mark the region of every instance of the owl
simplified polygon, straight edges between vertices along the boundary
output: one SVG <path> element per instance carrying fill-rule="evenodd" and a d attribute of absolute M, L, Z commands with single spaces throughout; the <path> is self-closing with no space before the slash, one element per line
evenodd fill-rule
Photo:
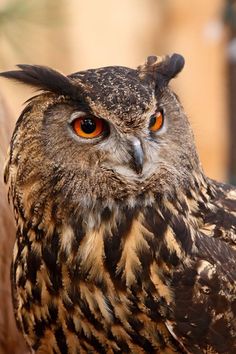
<path fill-rule="evenodd" d="M 137 69 L 113 66 L 78 72 L 67 76 L 47 67 L 26 65 L 19 65 L 19 70 L 1 73 L 1 76 L 19 81 L 37 88 L 41 92 L 29 100 L 18 120 L 12 136 L 5 172 L 5 181 L 8 185 L 17 227 L 12 266 L 12 294 L 17 324 L 32 352 L 40 354 L 119 353 L 195 353 L 236 353 L 236 188 L 209 179 L 204 173 L 198 158 L 190 125 L 179 99 L 169 86 L 170 82 L 184 67 L 184 58 L 177 53 L 163 58 L 151 56 Z"/>

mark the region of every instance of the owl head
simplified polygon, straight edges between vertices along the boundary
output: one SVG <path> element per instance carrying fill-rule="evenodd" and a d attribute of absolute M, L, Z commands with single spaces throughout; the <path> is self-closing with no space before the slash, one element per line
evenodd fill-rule
<path fill-rule="evenodd" d="M 18 120 L 12 137 L 9 158 L 5 173 L 5 177 L 13 188 L 19 191 L 18 195 L 22 196 L 22 205 L 30 210 L 36 210 L 42 204 L 47 206 L 50 200 L 55 201 L 55 209 L 59 205 L 65 209 L 90 208 L 98 202 L 108 205 L 128 199 L 137 201 L 143 199 L 151 201 L 156 195 L 169 194 L 178 189 L 188 187 L 194 176 L 200 169 L 189 122 L 177 97 L 167 84 L 180 72 L 185 64 L 182 55 L 175 54 L 161 59 L 153 56 L 147 58 L 145 64 L 135 69 L 118 66 L 107 67 L 82 71 L 66 76 L 47 67 L 26 65 L 19 65 L 19 70 L 2 73 L 1 76 L 17 80 L 35 87 L 40 90 L 40 94 L 30 99 Z"/>

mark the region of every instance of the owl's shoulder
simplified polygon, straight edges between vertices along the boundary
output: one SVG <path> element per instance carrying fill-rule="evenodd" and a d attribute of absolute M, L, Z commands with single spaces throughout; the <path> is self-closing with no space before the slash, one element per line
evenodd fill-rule
<path fill-rule="evenodd" d="M 220 183 L 213 180 L 209 180 L 210 184 L 209 190 L 211 190 L 212 196 L 210 203 L 209 203 L 203 218 L 204 224 L 201 231 L 215 238 L 225 242 L 230 246 L 236 249 L 236 188 L 232 185 Z"/>

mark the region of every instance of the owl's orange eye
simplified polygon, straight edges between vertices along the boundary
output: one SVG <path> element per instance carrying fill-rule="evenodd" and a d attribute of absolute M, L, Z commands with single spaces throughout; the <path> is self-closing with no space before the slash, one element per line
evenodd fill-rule
<path fill-rule="evenodd" d="M 164 117 L 162 112 L 160 111 L 151 116 L 149 125 L 149 129 L 153 132 L 155 132 L 161 129 L 163 125 L 164 121 Z"/>
<path fill-rule="evenodd" d="M 78 136 L 89 139 L 97 137 L 103 132 L 104 128 L 104 121 L 101 119 L 91 116 L 83 116 L 78 118 L 77 118 L 73 121 L 72 125 L 75 132 Z"/>

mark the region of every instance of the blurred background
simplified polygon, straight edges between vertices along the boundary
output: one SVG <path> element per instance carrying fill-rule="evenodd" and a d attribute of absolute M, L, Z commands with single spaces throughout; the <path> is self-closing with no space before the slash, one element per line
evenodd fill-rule
<path fill-rule="evenodd" d="M 18 63 L 31 63 L 51 66 L 67 74 L 87 68 L 111 65 L 119 65 L 135 67 L 142 63 L 148 55 L 155 54 L 161 55 L 175 52 L 180 53 L 185 57 L 186 63 L 184 70 L 172 84 L 182 101 L 193 128 L 200 157 L 206 174 L 212 178 L 236 184 L 236 30 L 236 2 L 232 0 L 119 0 L 86 0 L 0 0 L 0 71 L 11 70 Z M 6 190 L 0 177 L 0 184 L 0 353 L 25 353 L 25 348 L 21 337 L 16 331 L 12 312 L 9 279 L 9 273 L 14 236 L 14 226 L 7 202 Z M 32 89 L 0 79 L 0 162 L 1 174 L 10 137 L 16 120 L 23 107 L 23 102 L 33 94 Z"/>

